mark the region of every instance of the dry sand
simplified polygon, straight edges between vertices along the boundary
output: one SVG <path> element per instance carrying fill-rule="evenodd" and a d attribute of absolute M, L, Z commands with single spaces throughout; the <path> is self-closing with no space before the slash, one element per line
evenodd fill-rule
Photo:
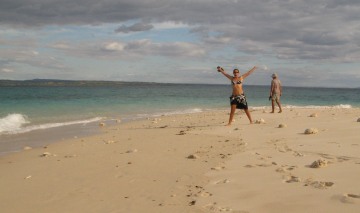
<path fill-rule="evenodd" d="M 161 213 L 208 212 L 266 213 L 277 212 L 342 212 L 351 213 L 360 212 L 360 129 L 359 121 L 360 108 L 352 109 L 285 109 L 283 113 L 270 114 L 269 109 L 251 111 L 253 119 L 265 121 L 250 125 L 243 112 L 235 116 L 236 121 L 229 127 L 225 126 L 228 119 L 228 111 L 216 111 L 194 114 L 165 116 L 122 124 L 107 125 L 101 128 L 104 133 L 94 136 L 77 138 L 61 142 L 0 157 L 0 212 L 37 212 L 87 212 Z M 306 129 L 316 129 L 313 134 L 305 134 Z"/>

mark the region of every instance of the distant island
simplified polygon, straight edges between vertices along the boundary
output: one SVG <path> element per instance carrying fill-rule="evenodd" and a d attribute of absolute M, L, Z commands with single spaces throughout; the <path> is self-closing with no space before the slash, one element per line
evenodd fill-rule
<path fill-rule="evenodd" d="M 71 80 L 49 79 L 34 79 L 30 80 L 0 80 L 0 87 L 24 86 L 39 86 L 37 87 L 46 86 L 64 86 L 68 87 L 73 86 L 114 86 L 128 84 L 134 84 L 139 83 L 144 84 L 155 84 L 152 82 L 134 82 L 112 81 L 104 81 L 72 80 Z"/>

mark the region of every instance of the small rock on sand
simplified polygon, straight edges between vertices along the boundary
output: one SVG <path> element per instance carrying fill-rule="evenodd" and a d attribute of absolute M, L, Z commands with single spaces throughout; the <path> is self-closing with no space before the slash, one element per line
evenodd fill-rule
<path fill-rule="evenodd" d="M 308 117 L 318 117 L 318 114 L 317 113 L 313 113 Z"/>
<path fill-rule="evenodd" d="M 191 159 L 199 159 L 200 157 L 198 155 L 194 154 L 191 154 L 186 158 Z"/>
<path fill-rule="evenodd" d="M 360 118 L 359 119 L 358 117 L 357 122 L 360 122 Z"/>
<path fill-rule="evenodd" d="M 278 128 L 286 128 L 288 126 L 285 124 L 279 124 Z"/>
<path fill-rule="evenodd" d="M 318 133 L 318 129 L 314 128 L 310 128 L 306 129 L 304 133 L 307 134 L 314 134 Z"/>
<path fill-rule="evenodd" d="M 315 161 L 309 166 L 312 168 L 321 168 L 327 166 L 327 162 L 328 163 L 326 160 L 320 159 Z"/>
<path fill-rule="evenodd" d="M 265 122 L 266 121 L 262 118 L 257 120 L 254 122 L 257 124 L 264 124 Z"/>

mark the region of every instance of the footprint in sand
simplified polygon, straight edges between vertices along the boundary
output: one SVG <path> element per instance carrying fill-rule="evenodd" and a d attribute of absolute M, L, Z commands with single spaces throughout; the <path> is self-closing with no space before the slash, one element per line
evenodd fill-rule
<path fill-rule="evenodd" d="M 197 196 L 204 197 L 208 197 L 212 196 L 212 194 L 208 192 L 202 192 L 196 195 Z"/>
<path fill-rule="evenodd" d="M 360 199 L 360 194 L 346 194 L 346 196 L 353 198 Z"/>
<path fill-rule="evenodd" d="M 352 159 L 351 157 L 343 156 L 339 156 L 341 157 L 337 157 L 338 162 L 348 161 Z"/>
<path fill-rule="evenodd" d="M 293 176 L 287 177 L 287 180 L 284 182 L 289 183 L 301 182 L 301 179 L 299 177 Z"/>
<path fill-rule="evenodd" d="M 248 213 L 250 212 L 238 210 L 234 210 L 229 207 L 225 207 L 217 206 L 217 203 L 211 203 L 213 204 L 208 204 L 202 207 L 204 208 L 208 211 L 213 212 L 224 212 L 241 213 Z"/>
<path fill-rule="evenodd" d="M 333 197 L 339 199 L 342 203 L 351 204 L 353 204 L 357 202 L 357 200 L 358 202 L 360 198 L 360 194 L 346 194 L 339 196 L 335 196 Z"/>
<path fill-rule="evenodd" d="M 306 186 L 311 186 L 318 189 L 326 189 L 334 185 L 334 183 L 333 182 L 319 181 L 313 181 L 310 180 L 306 181 L 305 187 Z"/>
<path fill-rule="evenodd" d="M 214 182 L 214 184 L 225 184 L 231 182 L 227 179 L 223 179 L 225 180 L 222 180 Z"/>

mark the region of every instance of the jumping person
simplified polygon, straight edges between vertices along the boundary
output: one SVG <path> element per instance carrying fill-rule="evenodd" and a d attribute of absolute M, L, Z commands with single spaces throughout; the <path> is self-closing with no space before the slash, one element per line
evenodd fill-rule
<path fill-rule="evenodd" d="M 247 72 L 245 74 L 241 75 L 238 69 L 234 69 L 233 72 L 233 76 L 230 75 L 226 73 L 222 67 L 218 66 L 216 71 L 220 72 L 231 81 L 232 87 L 232 94 L 230 98 L 230 102 L 231 108 L 229 120 L 227 126 L 230 126 L 233 120 L 233 119 L 236 109 L 243 109 L 245 112 L 251 124 L 252 123 L 253 123 L 248 107 L 247 101 L 242 87 L 244 79 L 248 77 L 257 67 L 255 66 Z"/>

